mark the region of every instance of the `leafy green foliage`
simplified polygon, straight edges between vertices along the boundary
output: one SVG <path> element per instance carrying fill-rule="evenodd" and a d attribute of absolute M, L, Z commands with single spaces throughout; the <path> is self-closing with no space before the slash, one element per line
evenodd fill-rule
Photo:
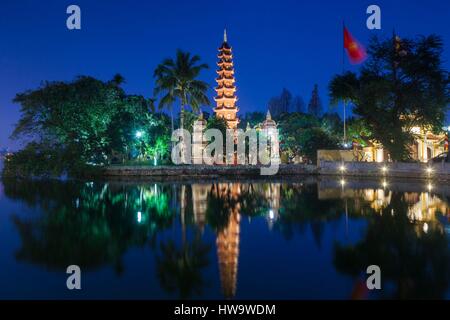
<path fill-rule="evenodd" d="M 44 176 L 59 176 L 64 173 L 75 174 L 80 174 L 84 171 L 87 173 L 91 172 L 90 167 L 78 159 L 76 149 L 65 149 L 58 145 L 49 145 L 41 143 L 33 142 L 28 144 L 25 148 L 13 154 L 7 158 L 2 175 L 5 177 L 21 177 Z"/>
<path fill-rule="evenodd" d="M 150 154 L 159 158 L 167 157 L 170 135 L 168 118 L 164 115 L 151 113 L 152 99 L 148 100 L 141 96 L 126 95 L 119 85 L 125 80 L 117 74 L 112 81 L 105 82 L 89 77 L 81 76 L 70 82 L 47 82 L 38 89 L 18 94 L 14 101 L 21 104 L 21 117 L 12 135 L 16 139 L 22 138 L 31 143 L 25 149 L 13 155 L 5 167 L 5 174 L 34 175 L 40 176 L 45 175 L 57 176 L 66 173 L 78 175 L 87 169 L 89 165 L 101 165 L 128 160 L 136 150 L 143 153 L 144 157 Z M 142 139 L 136 139 L 136 131 L 144 132 Z"/>
<path fill-rule="evenodd" d="M 372 135 L 368 125 L 365 123 L 364 119 L 353 117 L 348 120 L 347 125 L 347 133 L 348 137 L 363 147 L 370 145 L 370 141 L 369 137 L 373 136 Z"/>
<path fill-rule="evenodd" d="M 281 116 L 278 126 L 280 130 L 280 135 L 281 141 L 280 145 L 281 151 L 288 154 L 291 158 L 297 155 L 305 156 L 309 160 L 314 163 L 317 158 L 317 150 L 322 149 L 334 149 L 338 148 L 338 140 L 336 134 L 339 122 L 333 116 L 333 121 L 322 121 L 314 115 L 298 113 L 292 113 Z"/>

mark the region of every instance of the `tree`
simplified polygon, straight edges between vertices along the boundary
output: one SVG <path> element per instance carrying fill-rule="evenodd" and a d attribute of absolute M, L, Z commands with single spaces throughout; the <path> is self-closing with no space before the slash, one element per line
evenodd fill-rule
<path fill-rule="evenodd" d="M 220 130 L 224 138 L 226 136 L 226 132 L 228 128 L 227 122 L 224 118 L 213 116 L 214 117 L 210 117 L 207 122 L 206 129 L 216 129 Z"/>
<path fill-rule="evenodd" d="M 318 91 L 318 86 L 319 85 L 315 84 L 310 101 L 308 105 L 308 113 L 313 115 L 317 117 L 320 117 L 322 110 L 322 106 L 320 98 Z"/>
<path fill-rule="evenodd" d="M 325 131 L 331 135 L 337 136 L 341 136 L 343 131 L 343 126 L 342 121 L 338 114 L 336 113 L 325 113 L 321 118 L 321 128 Z"/>
<path fill-rule="evenodd" d="M 272 116 L 276 118 L 280 116 L 280 115 L 284 113 L 288 113 L 290 108 L 292 104 L 292 94 L 286 89 L 284 87 L 280 95 L 281 96 L 274 97 L 270 99 L 268 104 L 268 108 L 271 113 Z"/>
<path fill-rule="evenodd" d="M 369 141 L 368 137 L 373 136 L 364 120 L 360 118 L 353 117 L 348 120 L 347 125 L 347 133 L 349 138 L 356 142 L 363 147 L 368 145 Z"/>
<path fill-rule="evenodd" d="M 301 96 L 296 96 L 293 100 L 291 105 L 290 112 L 296 112 L 300 113 L 304 111 L 304 102 Z"/>
<path fill-rule="evenodd" d="M 312 128 L 304 129 L 301 133 L 297 142 L 302 153 L 304 155 L 313 163 L 317 163 L 317 150 L 322 149 L 336 149 L 338 144 L 337 140 L 329 135 L 320 128 L 314 127 L 316 128 Z"/>
<path fill-rule="evenodd" d="M 179 246 L 171 239 L 161 243 L 160 248 L 160 253 L 156 257 L 156 264 L 157 276 L 161 286 L 165 290 L 170 293 L 178 293 L 180 299 L 184 299 L 191 298 L 192 296 L 201 294 L 206 284 L 204 278 L 204 270 L 209 264 L 208 256 L 211 246 L 204 244 L 197 235 L 191 242 L 184 242 Z"/>
<path fill-rule="evenodd" d="M 174 102 L 178 99 L 181 107 L 180 120 L 180 128 L 184 129 L 184 109 L 189 105 L 194 112 L 199 112 L 201 105 L 211 105 L 206 93 L 209 87 L 207 83 L 197 79 L 201 71 L 209 67 L 205 64 L 198 64 L 201 58 L 197 55 L 191 56 L 190 53 L 177 50 L 175 61 L 170 58 L 165 60 L 158 66 L 154 72 L 154 76 L 156 79 L 156 86 L 154 90 L 155 95 L 163 94 L 163 96 L 160 101 L 159 106 L 162 108 L 167 107 L 171 110 Z M 172 121 L 172 130 L 173 128 L 173 119 Z"/>
<path fill-rule="evenodd" d="M 206 130 L 211 129 L 215 129 L 219 130 L 222 134 L 223 140 L 223 150 L 226 150 L 226 136 L 228 127 L 227 122 L 224 118 L 220 118 L 215 116 L 208 118 L 206 126 Z"/>
<path fill-rule="evenodd" d="M 328 141 L 332 139 L 328 133 L 321 129 L 321 124 L 319 119 L 312 115 L 297 113 L 293 113 L 289 114 L 285 114 L 281 116 L 278 122 L 278 126 L 280 133 L 280 148 L 281 152 L 285 153 L 291 158 L 298 156 L 306 156 L 316 152 L 310 150 L 298 142 L 303 141 L 306 143 L 303 136 L 309 132 L 307 130 L 315 128 L 318 129 L 314 132 L 320 132 L 321 135 L 327 136 L 326 141 Z M 320 144 L 309 146 L 315 150 L 316 150 L 322 145 Z"/>
<path fill-rule="evenodd" d="M 76 155 L 75 159 L 81 163 L 88 163 L 102 164 L 108 161 L 107 153 L 109 141 L 107 134 L 109 125 L 119 110 L 126 107 L 126 96 L 124 92 L 114 81 L 104 82 L 91 77 L 81 76 L 70 82 L 46 82 L 38 89 L 17 94 L 13 102 L 21 104 L 21 117 L 12 134 L 13 139 L 25 138 L 35 142 L 35 146 L 39 145 L 43 149 L 58 149 L 63 153 Z M 71 166 L 70 162 L 63 165 Z"/>
<path fill-rule="evenodd" d="M 150 114 L 146 117 L 143 128 L 145 128 L 145 134 L 143 138 L 145 145 L 146 155 L 153 157 L 154 163 L 158 163 L 158 160 L 165 162 L 168 162 L 170 158 L 170 151 L 171 133 L 169 127 L 169 118 L 165 114 L 161 113 L 155 114 Z"/>
<path fill-rule="evenodd" d="M 256 126 L 264 121 L 266 117 L 265 113 L 261 112 L 247 112 L 241 122 L 239 123 L 239 127 L 244 130 L 247 128 L 247 124 L 249 124 L 251 128 L 252 127 Z"/>
<path fill-rule="evenodd" d="M 110 83 L 118 87 L 119 87 L 126 82 L 124 77 L 120 74 L 118 73 L 114 75 L 112 80 L 110 80 Z"/>
<path fill-rule="evenodd" d="M 441 38 L 435 35 L 431 36 L 400 40 L 399 38 L 380 40 L 375 37 L 371 40 L 368 52 L 370 58 L 357 75 L 351 71 L 334 77 L 329 86 L 330 94 L 333 105 L 344 100 L 353 104 L 353 113 L 363 119 L 371 134 L 369 138 L 382 144 L 388 151 L 393 160 L 407 160 L 410 156 L 408 146 L 412 143 L 414 136 L 410 128 L 417 126 L 430 129 L 435 132 L 442 128 L 450 100 L 449 79 L 449 73 L 443 68 L 441 58 L 443 47 Z"/>
<path fill-rule="evenodd" d="M 336 242 L 334 250 L 334 265 L 338 272 L 355 277 L 365 273 L 368 265 L 376 264 L 382 269 L 382 288 L 390 287 L 390 290 L 381 290 L 382 299 L 442 299 L 446 295 L 450 281 L 450 253 L 448 249 L 448 239 L 439 222 L 426 220 L 430 226 L 426 232 L 422 229 L 423 224 L 418 221 L 412 221 L 407 213 L 411 206 L 405 201 L 403 193 L 393 191 L 390 196 L 391 200 L 383 212 L 390 212 L 394 214 L 380 214 L 364 204 L 363 212 L 367 220 L 367 226 L 360 241 L 350 244 Z"/>
<path fill-rule="evenodd" d="M 114 157 L 119 157 L 122 161 L 129 158 L 131 152 L 135 147 L 136 143 L 142 142 L 142 139 L 136 140 L 136 132 L 143 132 L 153 126 L 157 125 L 157 121 L 155 117 L 149 113 L 149 100 L 147 100 L 141 96 L 130 95 L 125 97 L 123 101 L 123 105 L 117 109 L 115 114 L 112 118 L 107 130 L 106 135 L 108 138 L 108 143 L 107 154 L 112 156 L 111 161 L 118 161 Z M 166 134 L 166 131 L 161 131 L 161 135 Z"/>
<path fill-rule="evenodd" d="M 122 76 L 116 75 L 112 80 L 104 82 L 91 77 L 81 76 L 70 82 L 46 82 L 37 89 L 18 94 L 14 101 L 21 104 L 21 117 L 12 135 L 14 139 L 24 138 L 29 144 L 22 150 L 13 155 L 5 168 L 4 174 L 13 175 L 48 175 L 57 176 L 64 173 L 78 175 L 86 173 L 91 165 L 103 165 L 127 160 L 134 150 L 139 149 L 142 155 L 151 148 L 157 147 L 159 159 L 169 153 L 164 146 L 169 144 L 170 135 L 168 118 L 164 115 L 151 113 L 153 100 L 136 95 L 128 95 L 119 87 L 124 81 Z M 146 133 L 140 139 L 136 138 L 136 132 Z"/>
<path fill-rule="evenodd" d="M 279 114 L 286 113 L 288 113 L 292 103 L 292 99 L 293 99 L 292 95 L 287 89 L 283 88 L 282 92 L 279 99 L 280 103 L 280 105 Z"/>

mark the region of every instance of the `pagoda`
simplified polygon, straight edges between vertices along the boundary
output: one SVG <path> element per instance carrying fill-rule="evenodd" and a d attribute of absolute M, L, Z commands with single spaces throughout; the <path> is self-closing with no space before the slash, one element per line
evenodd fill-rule
<path fill-rule="evenodd" d="M 217 85 L 216 89 L 217 95 L 215 98 L 216 104 L 214 111 L 217 118 L 222 118 L 226 120 L 229 129 L 236 129 L 239 122 L 237 115 L 238 109 L 236 105 L 237 100 L 234 73 L 234 68 L 232 60 L 232 49 L 228 43 L 226 29 L 224 32 L 224 40 L 219 50 L 218 59 L 219 57 L 218 65 L 219 69 L 217 70 L 218 76 L 216 79 Z"/>

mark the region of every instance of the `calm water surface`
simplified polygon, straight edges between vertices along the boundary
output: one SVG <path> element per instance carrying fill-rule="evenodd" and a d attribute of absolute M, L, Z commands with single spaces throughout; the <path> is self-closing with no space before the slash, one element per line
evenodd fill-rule
<path fill-rule="evenodd" d="M 450 298 L 450 188 L 445 185 L 432 185 L 428 182 L 341 181 L 337 179 L 316 181 L 299 178 L 294 180 L 250 181 L 207 181 L 192 183 L 117 182 L 79 182 L 7 180 L 0 184 L 0 298 L 41 299 L 106 298 L 187 299 L 317 299 Z M 382 272 L 382 291 L 368 292 L 364 287 L 367 265 L 380 265 Z M 82 272 L 82 291 L 66 290 L 66 267 L 73 264 L 80 265 Z"/>

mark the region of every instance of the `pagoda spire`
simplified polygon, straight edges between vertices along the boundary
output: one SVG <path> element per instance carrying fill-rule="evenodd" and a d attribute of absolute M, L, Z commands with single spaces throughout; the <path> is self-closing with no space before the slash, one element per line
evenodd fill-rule
<path fill-rule="evenodd" d="M 236 105 L 237 100 L 234 72 L 232 49 L 228 42 L 226 28 L 224 31 L 224 41 L 219 49 L 218 60 L 218 68 L 217 72 L 218 76 L 216 79 L 217 85 L 215 89 L 217 96 L 215 97 L 216 105 L 214 111 L 217 118 L 221 118 L 226 120 L 229 129 L 236 129 L 239 122 L 237 115 L 238 109 Z"/>

